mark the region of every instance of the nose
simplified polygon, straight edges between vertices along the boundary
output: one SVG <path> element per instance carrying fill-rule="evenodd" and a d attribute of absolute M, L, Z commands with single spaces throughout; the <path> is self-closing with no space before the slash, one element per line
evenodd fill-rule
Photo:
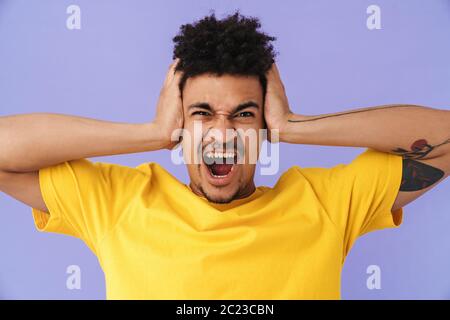
<path fill-rule="evenodd" d="M 220 144 L 222 145 L 230 141 L 233 141 L 236 137 L 236 129 L 233 123 L 229 118 L 227 114 L 218 114 L 215 119 L 210 128 L 208 138 L 213 139 L 216 144 Z"/>

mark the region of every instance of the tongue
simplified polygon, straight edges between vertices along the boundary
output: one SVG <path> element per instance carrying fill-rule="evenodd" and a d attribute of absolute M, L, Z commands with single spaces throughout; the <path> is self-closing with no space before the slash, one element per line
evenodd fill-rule
<path fill-rule="evenodd" d="M 213 174 L 219 176 L 224 176 L 228 174 L 230 172 L 233 165 L 231 164 L 212 164 L 210 167 Z"/>

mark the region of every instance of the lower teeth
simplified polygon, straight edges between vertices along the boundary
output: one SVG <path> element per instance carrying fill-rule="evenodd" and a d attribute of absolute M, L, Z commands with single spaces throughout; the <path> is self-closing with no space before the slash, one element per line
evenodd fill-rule
<path fill-rule="evenodd" d="M 212 169 L 208 166 L 208 169 L 212 176 L 216 178 L 223 178 L 229 175 L 233 169 L 233 165 L 230 170 L 227 174 L 223 175 L 220 175 L 214 174 Z"/>

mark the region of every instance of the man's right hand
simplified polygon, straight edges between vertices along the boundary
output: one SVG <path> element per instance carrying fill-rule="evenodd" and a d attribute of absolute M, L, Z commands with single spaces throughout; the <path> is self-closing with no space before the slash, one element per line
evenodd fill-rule
<path fill-rule="evenodd" d="M 157 115 L 154 121 L 150 123 L 128 123 L 104 121 L 83 117 L 59 114 L 39 113 L 4 116 L 0 117 L 0 190 L 30 206 L 48 212 L 40 191 L 39 178 L 39 169 L 76 159 L 158 150 L 164 148 L 172 148 L 178 141 L 171 141 L 172 131 L 183 127 L 183 116 L 181 99 L 178 84 L 181 77 L 181 72 L 174 73 L 177 60 L 175 60 L 167 74 L 157 107 Z"/>
<path fill-rule="evenodd" d="M 179 84 L 182 76 L 182 71 L 175 71 L 176 66 L 179 62 L 179 59 L 175 59 L 171 65 L 168 71 L 162 88 L 160 94 L 157 106 L 156 116 L 152 123 L 157 128 L 163 143 L 164 148 L 171 149 L 177 145 L 181 138 L 180 134 L 183 127 L 184 120 L 181 93 L 179 88 Z M 178 133 L 177 136 L 171 136 L 175 133 Z"/>

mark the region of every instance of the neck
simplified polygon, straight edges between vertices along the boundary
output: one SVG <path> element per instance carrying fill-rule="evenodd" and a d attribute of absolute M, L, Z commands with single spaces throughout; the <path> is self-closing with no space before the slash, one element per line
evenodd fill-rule
<path fill-rule="evenodd" d="M 247 198 L 248 197 L 254 193 L 256 189 L 254 182 L 252 181 L 251 183 L 247 185 L 242 189 L 239 190 L 233 197 L 231 201 L 241 199 Z M 192 180 L 189 185 L 189 187 L 193 193 L 201 197 L 207 198 L 201 187 L 194 184 L 193 185 Z"/>

